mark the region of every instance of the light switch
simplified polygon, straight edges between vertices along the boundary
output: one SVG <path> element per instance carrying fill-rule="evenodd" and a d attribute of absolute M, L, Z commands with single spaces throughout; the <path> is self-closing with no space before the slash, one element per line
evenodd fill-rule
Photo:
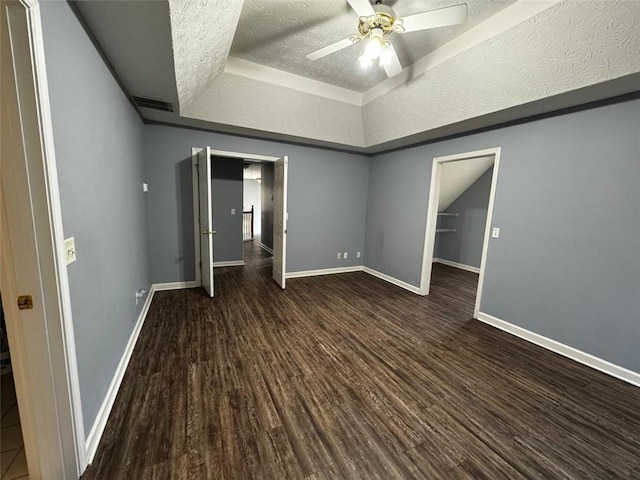
<path fill-rule="evenodd" d="M 235 215 L 236 213 L 236 211 L 233 207 L 231 210 L 231 215 Z"/>
<path fill-rule="evenodd" d="M 66 263 L 68 265 L 73 263 L 77 260 L 75 246 L 75 242 L 74 237 L 69 237 L 71 238 L 65 239 L 64 245 L 65 243 Z"/>
<path fill-rule="evenodd" d="M 146 193 L 148 192 L 148 184 L 145 182 L 143 182 L 143 192 Z"/>
<path fill-rule="evenodd" d="M 500 228 L 498 227 L 494 227 L 492 230 L 492 237 L 495 238 L 499 238 L 500 232 Z"/>

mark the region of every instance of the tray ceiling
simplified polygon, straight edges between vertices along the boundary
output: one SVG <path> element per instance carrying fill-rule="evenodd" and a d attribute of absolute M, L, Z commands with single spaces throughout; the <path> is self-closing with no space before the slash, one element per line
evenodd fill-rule
<path fill-rule="evenodd" d="M 144 120 L 342 149 L 370 154 L 441 138 L 638 91 L 640 77 L 639 48 L 640 9 L 636 0 L 468 0 L 471 21 L 460 27 L 406 35 L 412 42 L 411 56 L 397 48 L 405 64 L 419 58 L 401 74 L 390 79 L 359 70 L 356 51 L 350 61 L 339 61 L 340 54 L 330 57 L 327 65 L 305 76 L 306 53 L 348 35 L 337 26 L 351 29 L 357 20 L 344 0 L 219 0 L 207 2 L 188 0 L 124 1 L 77 0 L 68 4 L 80 15 L 129 94 L 172 102 L 174 112 L 140 108 Z M 393 4 L 400 16 L 454 4 L 462 0 L 396 0 Z M 349 82 L 337 86 L 333 79 L 342 76 Z M 232 16 L 232 5 L 241 25 L 237 28 Z M 225 15 L 217 15 L 220 4 L 225 3 Z"/>
<path fill-rule="evenodd" d="M 259 64 L 363 93 L 387 78 L 382 68 L 377 66 L 366 69 L 359 67 L 358 58 L 363 52 L 365 41 L 313 62 L 305 58 L 308 53 L 356 33 L 358 18 L 344 0 L 245 0 L 229 55 Z M 467 2 L 469 9 L 469 17 L 466 24 L 404 34 L 393 34 L 390 38 L 403 66 L 407 68 L 419 59 L 515 2 L 515 0 L 387 0 L 382 3 L 392 6 L 401 17 Z"/>

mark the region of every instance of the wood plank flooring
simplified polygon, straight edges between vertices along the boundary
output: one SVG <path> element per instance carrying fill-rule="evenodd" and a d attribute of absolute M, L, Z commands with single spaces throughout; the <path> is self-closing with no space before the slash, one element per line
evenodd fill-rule
<path fill-rule="evenodd" d="M 207 299 L 199 289 L 156 293 L 93 464 L 86 471 L 82 479 L 483 479 L 640 479 L 640 390 L 471 319 L 478 275 L 435 264 L 431 296 L 424 299 L 363 273 L 356 273 L 289 280 L 283 292 L 270 279 L 271 260 L 251 244 L 245 245 L 247 266 L 216 269 L 216 298 Z"/>

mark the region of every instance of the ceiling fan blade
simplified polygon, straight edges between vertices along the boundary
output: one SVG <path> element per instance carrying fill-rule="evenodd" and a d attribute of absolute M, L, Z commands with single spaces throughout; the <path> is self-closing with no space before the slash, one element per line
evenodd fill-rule
<path fill-rule="evenodd" d="M 390 43 L 385 49 L 384 55 L 381 62 L 386 73 L 388 77 L 392 77 L 397 75 L 402 72 L 403 69 L 395 50 Z"/>
<path fill-rule="evenodd" d="M 322 48 L 311 53 L 307 55 L 307 58 L 313 61 L 317 60 L 323 57 L 354 44 L 352 37 L 349 37 Z"/>
<path fill-rule="evenodd" d="M 360 17 L 367 17 L 375 15 L 375 12 L 369 0 L 347 0 L 347 1 L 351 7 L 356 13 Z"/>
<path fill-rule="evenodd" d="M 434 28 L 459 24 L 463 23 L 467 20 L 468 10 L 467 4 L 462 4 L 422 13 L 409 16 L 401 19 L 401 27 L 399 31 L 409 32 Z"/>

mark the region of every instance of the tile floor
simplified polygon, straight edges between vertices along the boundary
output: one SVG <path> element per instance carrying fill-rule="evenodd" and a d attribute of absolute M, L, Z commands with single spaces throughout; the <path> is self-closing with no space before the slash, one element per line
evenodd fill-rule
<path fill-rule="evenodd" d="M 14 384 L 12 374 L 1 375 L 0 394 L 1 413 L 0 422 L 0 480 L 12 480 L 16 479 L 25 480 L 29 479 L 26 461 Z"/>

